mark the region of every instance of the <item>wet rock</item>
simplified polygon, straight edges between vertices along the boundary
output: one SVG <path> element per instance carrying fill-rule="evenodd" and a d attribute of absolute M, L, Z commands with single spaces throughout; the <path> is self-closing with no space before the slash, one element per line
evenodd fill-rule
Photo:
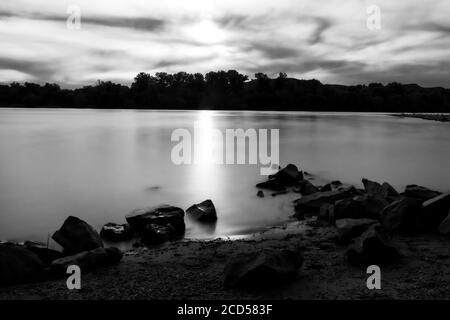
<path fill-rule="evenodd" d="M 63 256 L 61 252 L 48 248 L 46 245 L 38 242 L 30 241 L 25 241 L 24 245 L 26 249 L 36 254 L 42 262 L 46 265 L 48 265 L 53 261 L 62 257 Z"/>
<path fill-rule="evenodd" d="M 54 233 L 52 237 L 57 243 L 63 247 L 66 254 L 73 254 L 78 253 L 84 251 L 91 250 L 99 247 L 103 247 L 102 241 L 99 235 L 95 229 L 84 221 L 78 218 L 73 216 L 69 216 L 64 222 L 62 227 Z"/>
<path fill-rule="evenodd" d="M 435 231 L 440 224 L 446 217 L 450 208 L 450 193 L 442 194 L 438 196 L 432 198 L 424 202 L 423 202 L 422 206 L 421 219 L 425 227 L 430 230 Z"/>
<path fill-rule="evenodd" d="M 381 219 L 382 223 L 386 230 L 393 232 L 399 231 L 402 232 L 418 232 L 421 228 L 420 217 L 419 217 L 421 209 L 421 200 L 413 198 L 403 197 L 396 201 L 395 201 L 384 208 L 381 214 Z"/>
<path fill-rule="evenodd" d="M 129 213 L 126 217 L 127 222 L 131 225 L 134 230 L 140 231 L 144 230 L 146 226 L 150 224 L 154 224 L 162 226 L 169 224 L 173 227 L 178 234 L 183 234 L 185 230 L 184 214 L 184 210 L 180 208 L 168 205 L 160 205 L 162 206 L 151 207 L 133 210 L 130 214 Z"/>
<path fill-rule="evenodd" d="M 264 198 L 264 192 L 261 190 L 260 189 L 257 193 L 257 196 L 261 198 Z"/>
<path fill-rule="evenodd" d="M 400 195 L 393 186 L 386 182 L 385 181 L 382 185 L 382 187 L 385 191 L 386 190 L 388 198 L 389 197 L 399 197 Z"/>
<path fill-rule="evenodd" d="M 231 259 L 226 265 L 225 270 L 224 286 L 229 287 L 235 287 L 258 288 L 270 287 L 279 285 L 295 278 L 303 262 L 303 255 L 299 249 L 285 249 L 281 250 L 265 249 L 261 251 L 250 253 L 244 253 Z"/>
<path fill-rule="evenodd" d="M 352 218 L 356 219 L 361 218 L 379 219 L 382 211 L 384 207 L 388 205 L 387 200 L 381 198 L 375 197 L 366 194 L 364 195 L 360 195 L 336 201 L 334 211 L 335 219 Z"/>
<path fill-rule="evenodd" d="M 283 191 L 278 191 L 271 194 L 272 197 L 274 197 L 278 195 L 287 194 L 287 190 L 281 190 Z"/>
<path fill-rule="evenodd" d="M 373 264 L 379 265 L 394 262 L 402 257 L 394 245 L 382 234 L 377 230 L 380 225 L 376 225 L 372 225 L 360 236 L 353 241 L 355 242 L 348 247 L 346 254 L 347 260 L 352 264 L 366 266 Z"/>
<path fill-rule="evenodd" d="M 303 173 L 297 169 L 299 168 L 293 164 L 288 164 L 286 167 L 278 171 L 276 174 L 269 176 L 269 179 L 273 179 L 277 181 L 286 186 L 290 186 L 295 184 L 302 180 L 303 180 Z"/>
<path fill-rule="evenodd" d="M 404 196 L 414 198 L 420 199 L 424 201 L 428 200 L 437 196 L 441 194 L 441 192 L 436 191 L 428 189 L 428 188 L 416 185 L 407 185 L 403 194 Z"/>
<path fill-rule="evenodd" d="M 335 201 L 350 197 L 355 194 L 355 188 L 351 187 L 340 187 L 336 190 L 323 192 L 318 192 L 301 198 L 294 201 L 295 209 L 297 213 L 301 211 L 309 213 L 318 213 L 322 205 L 327 204 L 334 204 Z"/>
<path fill-rule="evenodd" d="M 319 189 L 310 182 L 311 181 L 305 180 L 303 180 L 298 183 L 298 192 L 302 194 L 303 195 L 309 195 L 314 193 L 319 192 Z"/>
<path fill-rule="evenodd" d="M 274 179 L 273 180 L 269 180 L 261 183 L 259 183 L 255 186 L 258 188 L 271 190 L 276 191 L 281 191 L 285 190 L 285 186 L 280 182 Z"/>
<path fill-rule="evenodd" d="M 450 235 L 450 209 L 449 212 L 447 216 L 441 223 L 438 229 L 440 234 L 446 235 Z"/>
<path fill-rule="evenodd" d="M 53 261 L 50 267 L 50 273 L 57 275 L 65 275 L 68 266 L 72 265 L 76 265 L 80 267 L 82 273 L 88 272 L 96 268 L 109 265 L 118 263 L 122 259 L 123 253 L 117 248 L 111 247 L 109 248 L 98 248 L 88 251 L 81 252 L 75 255 L 69 256 Z"/>
<path fill-rule="evenodd" d="M 378 223 L 377 220 L 362 218 L 363 219 L 354 219 L 346 218 L 344 219 L 338 219 L 335 223 L 338 230 L 339 240 L 343 243 L 347 243 L 352 239 L 359 236 L 371 225 Z"/>
<path fill-rule="evenodd" d="M 100 236 L 106 240 L 112 242 L 125 241 L 129 240 L 133 238 L 134 233 L 130 225 L 126 223 L 127 224 L 106 223 L 102 228 L 100 232 Z"/>
<path fill-rule="evenodd" d="M 186 214 L 193 218 L 194 219 L 201 222 L 214 222 L 218 219 L 217 218 L 216 210 L 212 201 L 208 199 L 198 204 L 195 204 L 186 210 Z"/>
<path fill-rule="evenodd" d="M 37 255 L 24 247 L 25 246 L 10 245 L 0 244 L 0 285 L 5 285 L 9 284 L 22 283 L 39 280 L 42 278 L 44 271 L 44 265 Z"/>
<path fill-rule="evenodd" d="M 146 225 L 142 231 L 142 239 L 145 243 L 150 244 L 158 244 L 162 243 L 166 241 L 177 239 L 180 235 L 173 226 L 169 223 L 164 225 L 150 224 Z"/>
<path fill-rule="evenodd" d="M 388 190 L 384 188 L 377 182 L 373 181 L 363 178 L 362 181 L 364 188 L 366 192 L 370 197 L 377 198 L 386 199 L 386 198 L 388 194 Z"/>

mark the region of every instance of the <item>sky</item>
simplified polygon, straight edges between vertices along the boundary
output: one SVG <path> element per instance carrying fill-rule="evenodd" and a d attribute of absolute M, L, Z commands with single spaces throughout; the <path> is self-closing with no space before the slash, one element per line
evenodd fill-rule
<path fill-rule="evenodd" d="M 388 83 L 394 81 L 419 84 L 426 87 L 437 86 L 450 87 L 450 0 L 380 0 L 376 1 L 346 0 L 158 0 L 0 0 L 0 82 L 7 83 L 14 81 L 55 82 L 64 87 L 70 87 L 93 84 L 98 80 L 111 81 L 130 84 L 137 72 L 202 72 L 235 69 L 252 77 L 257 71 L 273 76 L 285 71 L 289 76 L 303 79 L 315 78 L 324 83 L 349 84 Z M 380 28 L 369 28 L 366 20 L 373 21 L 374 11 L 367 9 L 374 4 L 380 9 Z M 76 12 L 80 12 L 80 28 L 75 28 Z"/>

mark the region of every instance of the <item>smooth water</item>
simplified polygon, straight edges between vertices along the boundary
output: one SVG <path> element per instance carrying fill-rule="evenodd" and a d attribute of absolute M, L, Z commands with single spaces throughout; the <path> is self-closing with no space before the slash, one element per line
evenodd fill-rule
<path fill-rule="evenodd" d="M 266 198 L 257 198 L 255 184 L 264 180 L 257 165 L 175 165 L 171 160 L 171 152 L 176 143 L 171 141 L 171 133 L 177 128 L 193 129 L 195 121 L 221 130 L 242 128 L 280 129 L 280 164 L 294 163 L 317 177 L 318 181 L 339 180 L 361 186 L 361 177 L 388 182 L 401 191 L 406 184 L 416 183 L 442 191 L 450 191 L 450 124 L 425 120 L 401 118 L 376 114 L 340 113 L 189 111 L 85 110 L 63 109 L 0 109 L 0 239 L 17 240 L 33 239 L 43 241 L 60 226 L 68 215 L 78 216 L 99 229 L 105 222 L 124 222 L 124 216 L 134 208 L 166 203 L 184 208 L 209 198 L 216 204 L 218 221 L 215 227 L 203 227 L 187 219 L 187 237 L 200 238 L 244 234 L 252 230 L 287 220 L 293 212 L 291 201 L 299 196 L 291 194 L 272 197 L 266 192 Z"/>

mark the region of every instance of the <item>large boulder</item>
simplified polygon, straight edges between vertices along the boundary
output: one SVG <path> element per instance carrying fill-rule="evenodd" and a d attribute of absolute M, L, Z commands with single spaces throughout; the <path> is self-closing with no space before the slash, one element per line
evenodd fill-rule
<path fill-rule="evenodd" d="M 125 223 L 126 224 L 106 223 L 102 228 L 100 232 L 100 236 L 104 239 L 111 242 L 124 241 L 126 241 L 132 239 L 134 234 L 133 230 L 129 224 Z"/>
<path fill-rule="evenodd" d="M 381 220 L 383 225 L 385 229 L 391 232 L 397 232 L 395 231 L 406 232 L 415 232 L 419 231 L 422 227 L 420 221 L 421 204 L 421 200 L 407 197 L 403 197 L 398 200 L 393 202 L 384 208 L 381 214 Z"/>
<path fill-rule="evenodd" d="M 166 226 L 169 224 L 174 228 L 175 232 L 179 234 L 183 234 L 185 230 L 184 214 L 184 210 L 180 208 L 168 205 L 160 205 L 162 206 L 151 207 L 140 209 L 136 209 L 126 216 L 127 222 L 136 230 L 140 232 L 144 230 L 147 225 L 153 224 L 161 226 Z"/>
<path fill-rule="evenodd" d="M 88 272 L 98 267 L 104 266 L 117 263 L 122 259 L 123 253 L 117 248 L 111 247 L 109 248 L 98 248 L 88 251 L 81 252 L 75 255 L 64 257 L 56 260 L 51 263 L 50 268 L 50 273 L 57 275 L 61 275 L 66 274 L 68 266 L 72 265 L 76 265 L 80 268 L 82 273 Z"/>
<path fill-rule="evenodd" d="M 52 238 L 60 245 L 64 248 L 64 252 L 67 254 L 75 254 L 84 251 L 91 250 L 96 248 L 103 247 L 102 241 L 98 233 L 94 228 L 84 221 L 78 218 L 73 216 L 69 216 L 64 222 L 61 228 L 53 234 Z"/>
<path fill-rule="evenodd" d="M 377 198 L 386 199 L 386 198 L 388 194 L 388 190 L 384 188 L 377 182 L 369 180 L 363 177 L 362 181 L 365 190 L 368 195 L 374 198 Z"/>
<path fill-rule="evenodd" d="M 226 264 L 224 274 L 225 272 L 224 285 L 227 287 L 234 287 L 261 288 L 279 285 L 296 277 L 297 273 L 303 262 L 303 257 L 300 249 L 284 249 L 280 250 L 270 249 L 265 249 L 261 251 L 249 253 L 243 253 L 233 258 Z"/>
<path fill-rule="evenodd" d="M 450 208 L 450 193 L 446 193 L 435 197 L 423 202 L 422 206 L 421 219 L 425 228 L 433 231 L 437 230 L 437 229 L 440 224 L 446 217 Z"/>
<path fill-rule="evenodd" d="M 446 235 L 450 235 L 450 209 L 449 212 L 447 216 L 441 223 L 438 229 L 441 234 Z"/>
<path fill-rule="evenodd" d="M 39 280 L 42 278 L 44 271 L 44 265 L 36 254 L 28 250 L 23 246 L 7 244 L 0 244 L 0 285 L 20 283 Z"/>
<path fill-rule="evenodd" d="M 61 252 L 48 248 L 45 244 L 37 242 L 31 241 L 25 241 L 24 245 L 26 249 L 36 254 L 45 265 L 48 265 L 53 261 L 62 257 L 63 256 Z"/>
<path fill-rule="evenodd" d="M 407 185 L 403 194 L 404 196 L 414 198 L 421 199 L 419 200 L 425 201 L 440 195 L 442 193 L 437 191 L 431 190 L 425 187 L 416 185 L 412 184 L 414 185 Z"/>
<path fill-rule="evenodd" d="M 282 191 L 286 190 L 285 186 L 280 182 L 274 179 L 259 183 L 255 186 L 258 188 L 271 190 L 276 191 Z"/>
<path fill-rule="evenodd" d="M 162 243 L 166 241 L 178 239 L 181 235 L 177 232 L 173 226 L 169 223 L 164 225 L 150 224 L 146 225 L 144 229 L 143 229 L 141 233 L 143 241 L 148 244 L 158 244 Z"/>
<path fill-rule="evenodd" d="M 314 213 L 318 213 L 322 205 L 327 204 L 334 204 L 335 201 L 339 200 L 353 196 L 356 192 L 354 188 L 350 186 L 348 187 L 340 187 L 335 190 L 331 191 L 321 192 L 314 193 L 310 195 L 304 196 L 294 201 L 295 209 L 296 212 Z"/>
<path fill-rule="evenodd" d="M 212 201 L 208 199 L 198 204 L 195 204 L 186 210 L 186 214 L 193 218 L 194 219 L 201 222 L 207 222 L 209 223 L 214 222 L 218 219 L 217 218 L 216 210 Z"/>
<path fill-rule="evenodd" d="M 372 225 L 360 236 L 353 241 L 355 242 L 348 247 L 346 254 L 347 259 L 351 264 L 367 266 L 374 264 L 378 265 L 393 262 L 401 258 L 399 251 L 390 242 L 386 237 L 377 230 L 380 225 Z"/>
<path fill-rule="evenodd" d="M 336 226 L 338 230 L 339 240 L 343 243 L 347 243 L 352 239 L 359 236 L 370 226 L 379 222 L 376 220 L 363 218 L 361 219 L 354 219 L 346 218 L 344 219 L 339 219 L 335 221 Z"/>
<path fill-rule="evenodd" d="M 361 218 L 379 219 L 382 211 L 384 207 L 388 205 L 387 200 L 379 197 L 376 197 L 366 194 L 340 200 L 335 202 L 334 215 L 335 213 L 335 219 L 352 218 L 356 219 Z"/>

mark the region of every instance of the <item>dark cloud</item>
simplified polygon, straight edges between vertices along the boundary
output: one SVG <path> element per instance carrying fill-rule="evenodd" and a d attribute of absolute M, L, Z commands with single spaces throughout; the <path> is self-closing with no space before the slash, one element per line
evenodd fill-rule
<path fill-rule="evenodd" d="M 261 53 L 264 57 L 272 59 L 279 59 L 295 57 L 299 56 L 299 50 L 298 48 L 281 45 L 264 43 L 260 42 L 253 42 L 243 46 L 244 52 L 253 51 L 257 51 Z"/>
<path fill-rule="evenodd" d="M 310 44 L 315 44 L 323 41 L 322 37 L 323 33 L 333 25 L 332 21 L 329 19 L 324 18 L 320 17 L 310 17 L 307 19 L 312 19 L 316 25 L 314 32 L 311 35 L 309 41 Z"/>
<path fill-rule="evenodd" d="M 144 31 L 159 31 L 163 29 L 167 23 L 165 20 L 151 17 L 132 17 L 110 16 L 88 16 L 81 14 L 81 24 L 88 24 L 108 27 L 129 28 Z M 37 13 L 15 13 L 4 11 L 0 11 L 0 17 L 11 18 L 15 17 L 36 20 L 53 21 L 66 23 L 68 15 L 60 15 Z"/>
<path fill-rule="evenodd" d="M 43 79 L 50 79 L 57 71 L 58 67 L 55 62 L 51 63 L 39 61 L 22 60 L 11 58 L 0 57 L 0 69 L 15 70 L 29 75 L 36 80 L 40 81 Z"/>

